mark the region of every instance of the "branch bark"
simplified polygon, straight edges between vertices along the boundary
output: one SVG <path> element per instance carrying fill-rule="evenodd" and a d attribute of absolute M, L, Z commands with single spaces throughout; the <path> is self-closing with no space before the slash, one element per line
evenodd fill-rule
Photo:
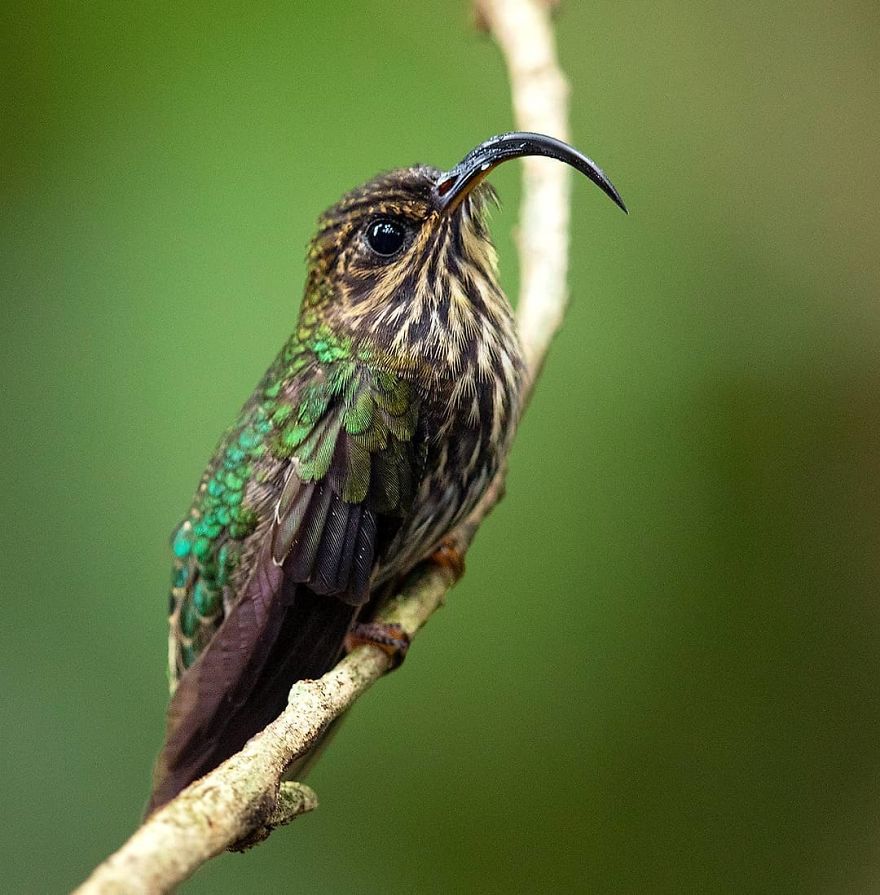
<path fill-rule="evenodd" d="M 299 756 L 305 754 L 327 726 L 389 670 L 390 658 L 376 647 L 364 645 L 352 651 L 319 680 L 300 681 L 291 688 L 287 709 L 238 753 L 192 785 L 151 816 L 117 852 L 104 861 L 76 891 L 80 895 L 170 892 L 212 857 L 229 848 L 254 845 L 277 827 L 318 806 L 313 790 L 299 783 L 279 783 L 286 767 Z M 530 396 L 552 339 L 561 324 L 567 303 L 566 281 L 568 260 L 569 174 L 564 166 L 526 157 L 519 227 L 520 289 L 517 317 L 527 368 L 525 401 Z M 544 132 L 567 140 L 567 84 L 558 66 L 547 0 L 476 0 L 480 23 L 494 36 L 504 56 L 509 72 L 517 130 Z M 441 604 L 456 579 L 448 567 L 427 563 L 412 575 L 401 593 L 383 607 L 379 620 L 400 625 L 413 637 Z M 483 520 L 503 495 L 503 472 L 491 485 L 473 514 L 452 534 L 456 548 L 463 556 Z"/>

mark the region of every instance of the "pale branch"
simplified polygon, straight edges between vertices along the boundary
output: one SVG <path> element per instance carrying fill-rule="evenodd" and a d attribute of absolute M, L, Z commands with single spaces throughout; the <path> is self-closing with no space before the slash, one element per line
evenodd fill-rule
<path fill-rule="evenodd" d="M 391 659 L 375 646 L 358 646 L 321 679 L 300 681 L 291 688 L 287 709 L 241 750 L 150 816 L 123 846 L 100 865 L 76 891 L 80 895 L 118 893 L 151 895 L 170 891 L 212 857 L 229 848 L 249 846 L 266 837 L 271 830 L 318 806 L 313 790 L 299 783 L 280 783 L 286 767 L 309 750 L 329 724 L 347 710 L 358 697 L 389 670 Z M 525 158 L 518 241 L 520 260 L 519 332 L 527 364 L 526 401 L 531 392 L 552 339 L 561 324 L 567 302 L 566 282 L 568 255 L 569 179 L 566 167 L 533 158 Z M 476 0 L 480 23 L 491 33 L 501 49 L 509 71 L 517 130 L 547 133 L 567 140 L 567 83 L 558 66 L 548 0 Z M 447 565 L 427 563 L 412 574 L 399 595 L 384 604 L 378 620 L 399 625 L 413 637 L 443 602 L 456 577 Z M 481 523 L 503 495 L 503 470 L 471 515 L 451 536 L 457 551 L 463 556 Z"/>
<path fill-rule="evenodd" d="M 570 204 L 570 176 L 567 168 L 538 157 L 525 157 L 523 161 L 523 186 L 517 239 L 520 262 L 520 289 L 517 315 L 519 332 L 527 367 L 526 401 L 539 374 L 553 337 L 560 327 L 566 310 Z M 502 50 L 508 69 L 516 123 L 519 130 L 543 133 L 568 141 L 568 83 L 558 64 L 549 8 L 557 5 L 546 0 L 476 0 L 481 22 L 489 29 Z"/>

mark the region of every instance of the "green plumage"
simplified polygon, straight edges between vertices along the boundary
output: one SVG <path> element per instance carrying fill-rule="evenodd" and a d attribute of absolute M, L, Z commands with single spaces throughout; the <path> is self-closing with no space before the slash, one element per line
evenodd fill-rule
<path fill-rule="evenodd" d="M 196 659 L 223 618 L 224 590 L 228 604 L 248 537 L 256 531 L 260 517 L 259 501 L 245 500 L 246 494 L 270 483 L 295 455 L 297 484 L 309 484 L 325 480 L 344 440 L 344 461 L 332 469 L 332 488 L 346 503 L 361 504 L 372 487 L 375 507 L 379 513 L 392 514 L 412 497 L 412 478 L 407 449 L 415 436 L 418 402 L 411 383 L 387 371 L 387 358 L 361 345 L 355 359 L 351 340 L 335 336 L 326 326 L 299 326 L 232 427 L 225 433 L 202 479 L 189 514 L 173 534 L 172 618 L 177 617 L 177 638 L 172 637 L 172 651 L 179 651 L 171 666 L 172 682 Z M 278 503 L 278 517 L 285 519 L 275 540 L 289 545 L 303 519 L 288 513 L 292 496 L 289 488 L 282 490 Z"/>

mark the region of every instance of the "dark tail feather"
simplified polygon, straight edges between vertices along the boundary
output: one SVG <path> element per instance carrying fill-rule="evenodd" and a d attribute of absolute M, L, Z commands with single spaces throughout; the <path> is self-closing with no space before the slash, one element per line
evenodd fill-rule
<path fill-rule="evenodd" d="M 289 690 L 295 680 L 318 677 L 334 666 L 343 648 L 345 635 L 359 609 L 330 596 L 317 595 L 305 587 L 282 580 L 281 569 L 268 562 L 261 577 L 255 575 L 242 599 L 236 604 L 195 664 L 184 674 L 169 708 L 167 739 L 157 762 L 153 791 L 146 813 L 150 813 L 240 749 L 247 741 L 278 716 L 285 707 Z"/>

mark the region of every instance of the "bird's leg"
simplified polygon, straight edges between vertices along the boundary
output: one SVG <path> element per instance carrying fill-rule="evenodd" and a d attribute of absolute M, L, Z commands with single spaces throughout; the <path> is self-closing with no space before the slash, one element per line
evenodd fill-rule
<path fill-rule="evenodd" d="M 396 669 L 402 664 L 411 643 L 411 638 L 400 625 L 380 622 L 364 622 L 355 624 L 349 631 L 345 639 L 345 648 L 348 653 L 362 645 L 369 645 L 377 647 L 388 655 L 392 661 L 391 670 Z M 465 572 L 464 553 L 459 540 L 451 535 L 442 541 L 435 552 L 426 560 L 443 568 L 450 576 L 453 582 L 458 581 Z M 386 590 L 386 595 L 394 592 L 394 584 Z"/>
<path fill-rule="evenodd" d="M 402 663 L 410 646 L 411 638 L 406 632 L 401 625 L 378 622 L 368 622 L 355 624 L 345 637 L 345 648 L 348 653 L 362 645 L 368 645 L 376 647 L 386 653 L 392 661 L 391 670 L 398 668 Z"/>
<path fill-rule="evenodd" d="M 463 575 L 465 571 L 465 563 L 464 554 L 459 542 L 454 536 L 450 535 L 442 541 L 435 552 L 430 556 L 429 561 L 441 567 L 451 575 L 453 582 L 457 582 Z"/>

